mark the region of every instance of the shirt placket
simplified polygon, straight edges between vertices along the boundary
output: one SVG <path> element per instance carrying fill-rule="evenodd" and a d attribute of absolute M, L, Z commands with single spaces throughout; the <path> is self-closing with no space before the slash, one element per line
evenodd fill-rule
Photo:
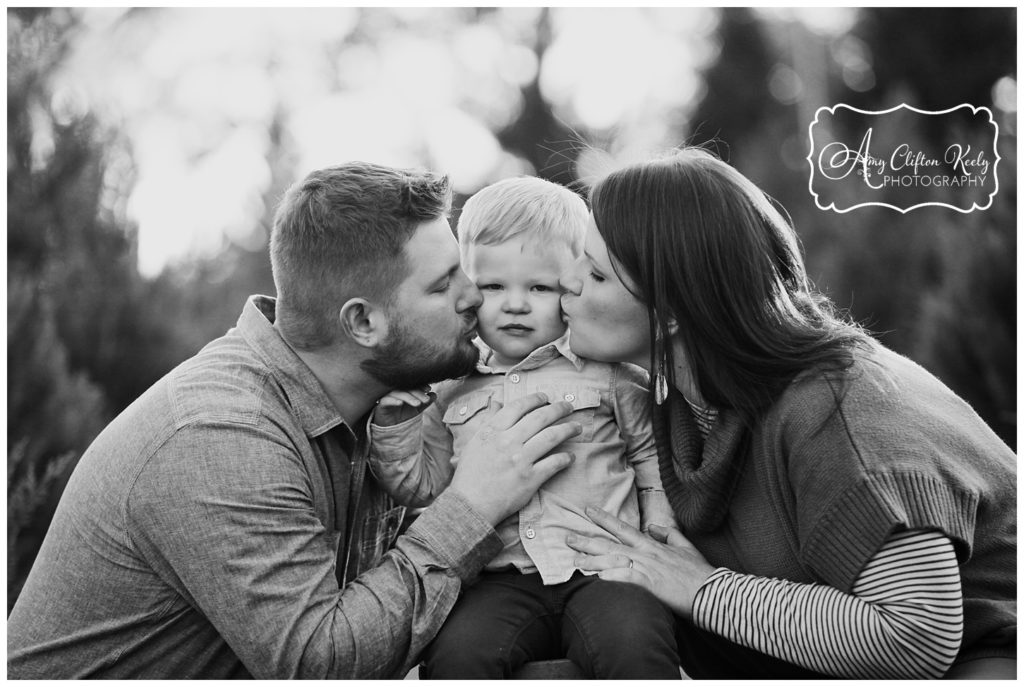
<path fill-rule="evenodd" d="M 530 557 L 539 568 L 546 559 L 540 541 L 540 532 L 541 500 L 538 491 L 519 512 L 519 534 L 520 540 Z M 505 405 L 527 395 L 527 372 L 514 368 L 505 375 L 503 386 Z"/>
<path fill-rule="evenodd" d="M 340 588 L 344 588 L 347 579 L 347 572 L 353 548 L 359 544 L 356 540 L 358 527 L 348 525 L 359 521 L 354 518 L 358 504 L 358 496 L 361 490 L 365 465 L 365 457 L 361 462 L 358 458 L 360 452 L 354 438 L 343 424 L 327 432 L 318 439 L 329 478 L 331 492 L 328 496 L 333 518 L 333 526 L 338 535 L 338 547 L 336 565 L 336 576 Z M 355 452 L 357 459 L 351 458 Z"/>

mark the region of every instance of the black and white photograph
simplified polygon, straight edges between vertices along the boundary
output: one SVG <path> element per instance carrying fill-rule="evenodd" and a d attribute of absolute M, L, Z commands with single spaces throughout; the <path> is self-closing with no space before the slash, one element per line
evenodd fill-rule
<path fill-rule="evenodd" d="M 7 679 L 762 680 L 1017 679 L 1017 6 L 1002 1 L 985 7 L 571 6 L 7 7 Z"/>

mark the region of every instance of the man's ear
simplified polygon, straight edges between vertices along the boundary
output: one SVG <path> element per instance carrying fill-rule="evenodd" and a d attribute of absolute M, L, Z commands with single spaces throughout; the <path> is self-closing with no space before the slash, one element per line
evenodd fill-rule
<path fill-rule="evenodd" d="M 364 347 L 373 348 L 380 344 L 387 335 L 388 327 L 388 320 L 382 308 L 363 298 L 352 298 L 344 303 L 339 312 L 339 318 L 343 332 L 355 343 Z"/>

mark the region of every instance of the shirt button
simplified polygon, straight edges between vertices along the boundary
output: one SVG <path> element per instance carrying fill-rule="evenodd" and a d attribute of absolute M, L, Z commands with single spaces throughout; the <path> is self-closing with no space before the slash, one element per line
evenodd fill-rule
<path fill-rule="evenodd" d="M 531 527 L 528 527 L 525 532 L 525 534 L 528 539 L 532 539 L 535 538 L 536 534 L 535 530 Z"/>
<path fill-rule="evenodd" d="M 468 411 L 468 406 L 464 406 L 459 409 L 459 415 L 466 415 Z"/>
<path fill-rule="evenodd" d="M 564 397 L 565 401 L 571 402 L 575 401 L 576 397 L 575 395 L 571 393 L 567 393 Z"/>
<path fill-rule="evenodd" d="M 514 373 L 509 376 L 509 380 L 513 383 L 518 383 L 520 380 L 520 376 L 518 373 Z"/>

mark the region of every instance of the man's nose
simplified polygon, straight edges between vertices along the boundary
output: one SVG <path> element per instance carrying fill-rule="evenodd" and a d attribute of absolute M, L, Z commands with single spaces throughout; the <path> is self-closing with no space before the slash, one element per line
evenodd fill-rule
<path fill-rule="evenodd" d="M 464 285 L 457 306 L 457 311 L 462 312 L 469 310 L 476 310 L 483 303 L 483 297 L 481 292 L 474 282 L 463 274 Z"/>

